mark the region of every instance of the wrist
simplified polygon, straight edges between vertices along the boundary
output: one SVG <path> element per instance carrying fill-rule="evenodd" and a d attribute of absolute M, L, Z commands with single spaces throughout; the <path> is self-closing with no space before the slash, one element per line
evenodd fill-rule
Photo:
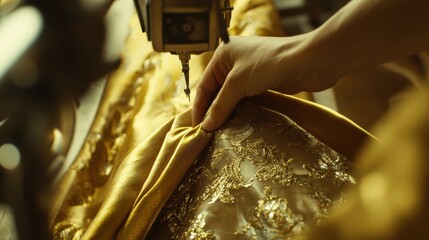
<path fill-rule="evenodd" d="M 327 46 L 323 46 L 322 39 L 318 35 L 317 30 L 300 35 L 285 39 L 285 51 L 282 51 L 283 57 L 283 69 L 287 71 L 286 75 L 292 77 L 286 81 L 288 81 L 287 85 L 296 86 L 297 90 L 292 92 L 307 91 L 321 91 L 333 86 L 339 78 L 345 74 L 344 68 L 340 69 L 338 66 L 337 56 L 335 56 L 334 51 L 327 50 Z M 290 86 L 285 85 L 285 89 Z"/>

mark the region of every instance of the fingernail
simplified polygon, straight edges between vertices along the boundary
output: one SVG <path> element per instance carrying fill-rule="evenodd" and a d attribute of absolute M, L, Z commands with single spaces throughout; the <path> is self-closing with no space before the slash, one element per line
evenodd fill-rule
<path fill-rule="evenodd" d="M 210 131 L 208 132 L 215 130 L 216 126 L 216 122 L 214 120 L 211 116 L 210 113 L 203 121 L 201 125 L 201 127 L 206 131 Z"/>

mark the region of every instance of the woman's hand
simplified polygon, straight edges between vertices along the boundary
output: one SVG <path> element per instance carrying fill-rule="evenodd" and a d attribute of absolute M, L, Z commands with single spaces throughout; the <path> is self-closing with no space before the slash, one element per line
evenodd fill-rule
<path fill-rule="evenodd" d="M 429 18 L 427 12 L 429 1 L 421 0 L 356 0 L 350 2 L 335 14 L 319 28 L 309 33 L 290 38 L 248 37 L 235 37 L 231 39 L 230 43 L 221 45 L 215 53 L 212 60 L 204 72 L 202 80 L 197 90 L 192 116 L 194 125 L 200 123 L 208 108 L 209 112 L 202 123 L 202 128 L 208 131 L 215 130 L 225 121 L 239 100 L 248 96 L 253 96 L 264 92 L 269 89 L 279 90 L 285 93 L 296 93 L 302 91 L 319 91 L 334 85 L 337 79 L 346 74 L 395 59 L 414 54 L 420 51 L 429 49 Z"/>
<path fill-rule="evenodd" d="M 306 91 L 318 91 L 326 89 L 333 85 L 336 81 L 320 81 L 315 77 L 320 75 L 320 71 L 315 68 L 311 69 L 307 67 L 311 61 L 310 56 L 301 51 L 301 45 L 305 43 L 308 34 L 288 38 L 284 37 L 275 38 L 271 37 L 232 37 L 229 43 L 220 45 L 206 69 L 197 90 L 192 112 L 193 125 L 199 124 L 208 110 L 207 115 L 202 123 L 202 128 L 207 131 L 212 131 L 218 128 L 228 117 L 236 105 L 242 98 L 257 95 L 263 93 L 269 89 L 278 90 L 290 94 Z"/>

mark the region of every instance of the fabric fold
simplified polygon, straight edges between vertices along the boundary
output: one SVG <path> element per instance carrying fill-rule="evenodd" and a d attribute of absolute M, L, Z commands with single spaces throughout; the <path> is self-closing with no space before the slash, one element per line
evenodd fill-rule
<path fill-rule="evenodd" d="M 117 236 L 117 239 L 135 239 L 145 235 L 163 204 L 174 190 L 189 167 L 196 159 L 198 155 L 204 148 L 211 138 L 211 134 L 202 131 L 200 127 L 190 127 L 190 111 L 186 111 L 166 123 L 133 150 L 122 162 L 116 171 L 111 186 L 99 211 L 93 220 L 96 224 L 91 224 L 85 232 L 82 239 L 112 239 L 112 236 Z"/>

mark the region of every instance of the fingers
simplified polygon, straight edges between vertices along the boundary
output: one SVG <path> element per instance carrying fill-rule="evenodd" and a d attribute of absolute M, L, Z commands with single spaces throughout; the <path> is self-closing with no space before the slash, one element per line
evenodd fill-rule
<path fill-rule="evenodd" d="M 216 51 L 212 59 L 203 73 L 202 79 L 197 89 L 194 104 L 192 110 L 193 127 L 201 123 L 204 130 L 208 131 L 212 131 L 220 127 L 225 121 L 243 95 L 243 91 L 237 88 L 235 81 L 231 81 L 234 74 L 229 73 L 233 68 L 233 62 L 228 49 L 225 45 L 221 45 Z M 209 108 L 209 111 L 204 119 L 204 116 Z M 232 46 L 230 42 L 228 46 Z"/>
<path fill-rule="evenodd" d="M 220 91 L 210 107 L 206 117 L 201 124 L 202 128 L 206 131 L 213 131 L 220 127 L 224 123 L 231 113 L 237 104 L 242 98 L 241 91 L 236 91 L 239 90 L 231 86 L 224 86 Z M 225 82 L 228 83 L 228 80 Z"/>
<path fill-rule="evenodd" d="M 219 87 L 214 91 L 207 89 L 203 87 L 199 87 L 196 92 L 196 95 L 194 103 L 192 109 L 192 122 L 193 126 L 195 126 L 202 122 L 203 118 L 209 107 L 211 102 L 214 97 L 216 92 L 217 92 Z"/>
<path fill-rule="evenodd" d="M 203 118 L 209 107 L 214 97 L 221 87 L 225 79 L 227 74 L 227 70 L 222 70 L 220 61 L 217 59 L 220 59 L 219 55 L 215 54 L 212 60 L 211 60 L 203 74 L 202 79 L 196 91 L 196 95 L 194 103 L 192 109 L 192 120 L 193 126 L 195 126 L 202 122 Z"/>

